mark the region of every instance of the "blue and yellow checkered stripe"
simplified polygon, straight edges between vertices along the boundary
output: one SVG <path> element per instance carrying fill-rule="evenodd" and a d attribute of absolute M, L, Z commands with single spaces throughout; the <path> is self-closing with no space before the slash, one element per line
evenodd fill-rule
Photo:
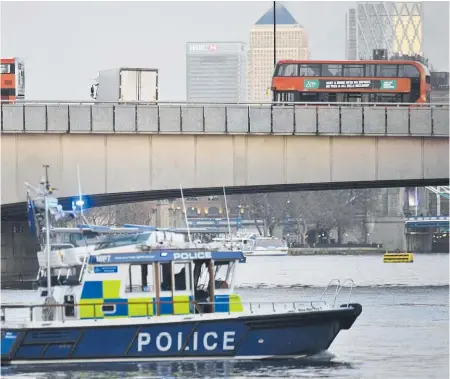
<path fill-rule="evenodd" d="M 80 302 L 80 319 L 99 318 L 140 317 L 150 316 L 156 314 L 156 299 L 152 297 L 132 298 L 119 298 L 121 280 L 104 280 L 100 281 L 85 281 L 82 291 Z M 160 297 L 160 315 L 185 314 L 193 313 L 192 296 L 186 295 L 170 297 Z M 243 309 L 240 297 L 240 295 L 219 295 L 215 296 L 216 307 L 216 312 L 242 312 Z M 115 312 L 104 314 L 101 306 L 111 303 L 116 305 Z"/>
<path fill-rule="evenodd" d="M 214 297 L 215 305 L 215 312 L 219 313 L 222 312 L 243 312 L 243 307 L 240 296 L 236 294 L 230 294 L 228 295 L 217 295 Z"/>

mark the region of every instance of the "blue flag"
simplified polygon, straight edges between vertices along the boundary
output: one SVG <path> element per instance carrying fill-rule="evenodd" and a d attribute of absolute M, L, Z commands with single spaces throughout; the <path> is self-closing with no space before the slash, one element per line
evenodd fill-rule
<path fill-rule="evenodd" d="M 35 235 L 36 235 L 36 230 L 35 213 L 35 209 L 34 204 L 29 195 L 29 192 L 27 195 L 27 212 L 29 227 L 31 233 Z"/>

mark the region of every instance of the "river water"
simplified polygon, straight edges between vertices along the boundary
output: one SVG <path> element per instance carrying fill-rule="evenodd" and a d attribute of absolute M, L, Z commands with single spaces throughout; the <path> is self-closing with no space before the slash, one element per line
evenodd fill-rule
<path fill-rule="evenodd" d="M 9 367 L 2 369 L 2 378 L 59 378 L 63 379 L 88 378 L 280 378 L 288 377 L 293 378 L 400 379 L 447 379 L 449 375 L 449 255 L 415 255 L 415 262 L 411 264 L 383 264 L 381 256 L 327 256 L 249 258 L 247 263 L 239 267 L 237 285 L 243 301 L 294 301 L 319 296 L 327 282 L 332 278 L 352 278 L 356 285 L 352 294 L 352 301 L 363 304 L 363 312 L 351 329 L 340 333 L 327 352 L 306 360 L 278 362 L 193 362 L 105 364 L 51 366 Z M 24 302 L 32 303 L 35 295 L 32 291 L 18 291 L 8 290 L 2 292 L 2 303 Z M 346 302 L 348 292 L 343 291 L 339 302 Z"/>

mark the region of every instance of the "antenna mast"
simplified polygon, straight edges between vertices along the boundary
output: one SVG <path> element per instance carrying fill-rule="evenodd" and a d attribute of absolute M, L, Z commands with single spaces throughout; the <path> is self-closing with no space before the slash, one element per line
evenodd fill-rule
<path fill-rule="evenodd" d="M 232 242 L 231 227 L 230 222 L 228 209 L 227 202 L 225 187 L 224 185 L 223 187 L 223 191 L 225 203 L 226 212 L 228 228 L 230 241 L 231 247 L 232 249 Z"/>
<path fill-rule="evenodd" d="M 185 203 L 185 201 L 183 193 L 182 185 L 180 183 L 180 188 L 182 200 L 185 217 L 185 219 L 187 230 L 189 242 L 192 243 L 192 241 L 189 227 L 188 220 L 187 211 Z"/>
<path fill-rule="evenodd" d="M 45 169 L 45 175 L 43 192 L 45 212 L 46 241 L 47 270 L 47 298 L 52 298 L 51 285 L 51 256 L 50 235 L 50 225 L 49 212 L 48 199 L 48 195 L 51 194 L 51 189 L 49 183 L 48 175 L 48 171 L 49 165 L 42 165 Z"/>

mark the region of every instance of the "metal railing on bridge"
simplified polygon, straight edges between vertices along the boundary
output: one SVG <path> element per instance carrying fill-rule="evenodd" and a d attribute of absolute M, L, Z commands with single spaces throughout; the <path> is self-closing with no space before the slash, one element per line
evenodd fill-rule
<path fill-rule="evenodd" d="M 1 133 L 118 133 L 193 134 L 263 134 L 296 135 L 375 135 L 398 136 L 449 136 L 449 104 L 420 104 L 318 103 L 242 103 L 238 104 L 169 102 L 147 103 L 108 103 L 75 101 L 65 102 L 26 102 L 1 105 Z"/>

